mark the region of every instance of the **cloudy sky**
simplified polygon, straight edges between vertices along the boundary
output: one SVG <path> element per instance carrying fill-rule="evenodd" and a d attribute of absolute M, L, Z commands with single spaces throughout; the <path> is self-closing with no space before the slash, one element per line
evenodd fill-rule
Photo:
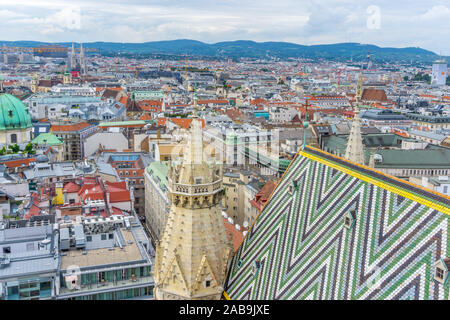
<path fill-rule="evenodd" d="M 0 21 L 1 33 L 0 40 L 32 40 L 56 42 L 61 41 L 89 42 L 94 41 L 135 42 L 181 39 L 193 39 L 210 43 L 235 40 L 274 41 L 285 41 L 303 44 L 316 44 L 346 42 L 357 42 L 396 47 L 416 46 L 431 50 L 439 54 L 450 55 L 450 0 L 297 0 L 158 0 L 79 0 L 75 1 L 53 0 L 0 0 Z"/>

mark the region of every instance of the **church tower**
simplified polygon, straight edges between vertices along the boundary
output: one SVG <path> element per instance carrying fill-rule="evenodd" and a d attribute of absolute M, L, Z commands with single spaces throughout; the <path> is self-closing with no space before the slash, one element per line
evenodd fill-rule
<path fill-rule="evenodd" d="M 362 73 L 360 73 L 356 90 L 356 104 L 354 110 L 354 118 L 352 124 L 352 126 L 348 140 L 344 158 L 358 164 L 364 165 L 365 161 L 361 132 L 360 120 L 359 115 L 359 106 L 361 99 L 362 95 L 363 85 Z"/>
<path fill-rule="evenodd" d="M 33 76 L 32 81 L 31 79 L 31 84 L 30 88 L 33 93 L 36 93 L 38 90 L 39 82 L 38 75 L 35 73 Z"/>
<path fill-rule="evenodd" d="M 69 71 L 68 70 L 67 68 L 63 76 L 63 84 L 70 84 L 72 82 L 71 77 L 71 75 Z"/>
<path fill-rule="evenodd" d="M 81 42 L 80 47 L 80 72 L 82 75 L 86 75 L 86 64 L 84 52 L 83 45 Z"/>
<path fill-rule="evenodd" d="M 214 162 L 208 163 L 203 149 L 203 145 L 201 121 L 196 117 L 196 102 L 192 121 L 189 139 L 186 146 L 183 160 L 179 163 L 171 163 L 169 167 L 168 180 L 168 188 L 171 207 L 167 223 L 160 241 L 156 247 L 155 267 L 154 271 L 155 283 L 155 299 L 162 300 L 184 299 L 189 300 L 212 300 L 221 298 L 227 271 L 232 252 L 232 246 L 227 237 L 222 219 L 220 203 L 222 195 L 222 166 Z"/>
<path fill-rule="evenodd" d="M 75 52 L 74 43 L 72 43 L 72 47 L 70 55 L 70 70 L 72 71 L 76 69 Z"/>

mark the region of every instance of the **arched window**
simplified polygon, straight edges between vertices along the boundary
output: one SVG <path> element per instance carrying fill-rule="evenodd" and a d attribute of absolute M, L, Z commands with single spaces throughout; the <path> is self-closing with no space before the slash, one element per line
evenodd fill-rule
<path fill-rule="evenodd" d="M 17 143 L 17 134 L 11 134 L 10 139 L 11 137 L 11 143 Z"/>

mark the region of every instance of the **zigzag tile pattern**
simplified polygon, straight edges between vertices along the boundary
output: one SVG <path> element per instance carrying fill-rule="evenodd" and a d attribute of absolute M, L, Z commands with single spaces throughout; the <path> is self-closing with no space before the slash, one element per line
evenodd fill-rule
<path fill-rule="evenodd" d="M 434 280 L 434 263 L 442 257 L 450 257 L 449 244 L 449 216 L 443 213 L 361 180 L 303 156 L 297 155 L 283 177 L 265 208 L 258 218 L 233 258 L 226 285 L 226 291 L 231 299 L 429 299 L 449 299 L 449 285 L 443 286 Z M 356 221 L 351 229 L 344 227 L 344 215 L 351 209 L 356 209 Z M 299 187 L 290 195 L 289 188 L 293 179 L 298 181 Z M 254 267 L 254 261 L 260 262 L 259 270 Z"/>

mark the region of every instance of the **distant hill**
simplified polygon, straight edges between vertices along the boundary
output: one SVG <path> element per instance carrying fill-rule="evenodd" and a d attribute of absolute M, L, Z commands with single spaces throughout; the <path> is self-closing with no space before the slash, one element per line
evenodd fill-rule
<path fill-rule="evenodd" d="M 321 58 L 339 60 L 345 60 L 352 59 L 356 61 L 365 60 L 369 52 L 373 61 L 401 61 L 430 62 L 440 57 L 433 52 L 423 49 L 414 47 L 400 48 L 380 47 L 368 44 L 350 43 L 344 43 L 309 46 L 284 42 L 258 42 L 241 40 L 237 41 L 220 42 L 213 44 L 209 44 L 193 40 L 180 39 L 182 40 L 161 41 L 137 43 L 94 42 L 82 44 L 86 47 L 97 48 L 102 54 L 131 54 L 141 55 L 156 54 L 179 55 L 192 55 L 210 57 L 235 58 L 296 58 L 300 57 L 316 59 Z M 30 41 L 0 41 L 0 45 L 31 47 L 49 43 Z M 72 43 L 53 43 L 70 47 Z"/>

